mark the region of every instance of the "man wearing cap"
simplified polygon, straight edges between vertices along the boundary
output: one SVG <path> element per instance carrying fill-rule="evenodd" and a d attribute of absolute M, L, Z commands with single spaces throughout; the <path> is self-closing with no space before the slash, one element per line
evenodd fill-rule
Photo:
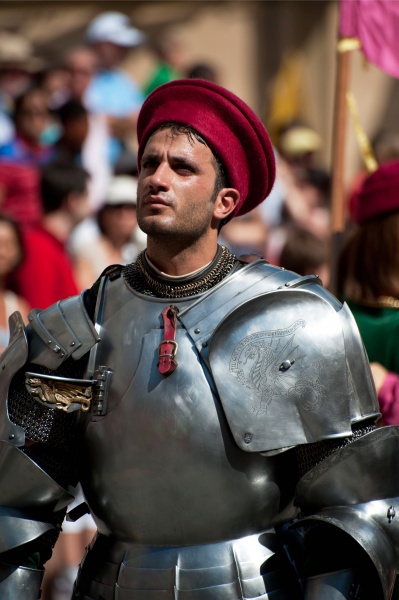
<path fill-rule="evenodd" d="M 146 246 L 146 235 L 138 228 L 136 213 L 137 191 L 137 179 L 127 175 L 117 175 L 112 178 L 107 189 L 105 199 L 96 214 L 75 230 L 70 241 L 70 247 L 73 254 L 81 288 L 90 287 L 95 279 L 112 263 L 126 264 L 132 262 Z"/>
<path fill-rule="evenodd" d="M 99 14 L 90 24 L 86 33 L 86 40 L 95 53 L 98 63 L 98 69 L 85 93 L 85 104 L 91 113 L 107 115 L 111 133 L 114 137 L 109 150 L 109 158 L 113 165 L 120 156 L 122 144 L 135 127 L 138 113 L 144 99 L 143 94 L 134 80 L 119 67 L 129 50 L 142 44 L 146 39 L 144 34 L 133 26 L 128 16 L 122 13 L 112 11 Z"/>
<path fill-rule="evenodd" d="M 256 206 L 270 193 L 275 175 L 271 143 L 260 120 L 237 96 L 215 84 L 199 80 L 179 80 L 157 88 L 145 101 L 138 120 L 139 155 L 138 222 L 149 238 L 147 249 L 131 265 L 110 267 L 90 290 L 42 311 L 32 311 L 26 329 L 16 313 L 11 321 L 11 343 L 0 364 L 4 389 L 0 433 L 2 455 L 0 496 L 2 529 L 0 597 L 10 600 L 24 584 L 24 598 L 36 599 L 43 564 L 48 557 L 67 504 L 72 501 L 65 487 L 79 479 L 98 530 L 81 566 L 73 596 L 74 600 L 162 600 L 310 599 L 391 598 L 398 562 L 397 487 L 398 429 L 374 427 L 379 412 L 369 367 L 357 328 L 348 309 L 322 288 L 317 276 L 301 277 L 260 260 L 247 263 L 217 244 L 217 234 L 223 222 Z M 69 516 L 74 519 L 87 510 L 85 505 Z"/>
<path fill-rule="evenodd" d="M 44 68 L 44 62 L 39 58 L 34 55 L 34 50 L 32 45 L 26 37 L 14 32 L 3 30 L 0 33 L 0 145 L 9 143 L 13 138 L 15 134 L 15 130 L 11 115 L 14 109 L 15 100 L 25 92 L 32 86 L 35 74 Z"/>

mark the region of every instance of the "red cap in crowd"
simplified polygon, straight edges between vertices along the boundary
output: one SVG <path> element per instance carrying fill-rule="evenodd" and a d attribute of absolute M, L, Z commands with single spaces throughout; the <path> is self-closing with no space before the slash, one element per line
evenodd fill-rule
<path fill-rule="evenodd" d="M 177 122 L 191 127 L 199 133 L 223 164 L 230 186 L 240 191 L 240 200 L 233 213 L 229 218 L 247 213 L 263 201 L 271 191 L 275 177 L 275 163 L 273 147 L 262 123 L 252 110 L 238 97 L 224 88 L 211 82 L 198 79 L 182 79 L 170 82 L 155 89 L 148 97 L 141 108 L 137 125 L 139 147 L 138 160 L 139 166 L 146 143 L 153 132 L 163 124 L 170 122 Z"/>
<path fill-rule="evenodd" d="M 362 224 L 373 219 L 373 218 L 399 210 L 399 160 L 395 160 L 384 163 L 374 172 L 365 179 L 360 189 L 357 193 L 353 205 L 353 218 L 355 222 Z"/>

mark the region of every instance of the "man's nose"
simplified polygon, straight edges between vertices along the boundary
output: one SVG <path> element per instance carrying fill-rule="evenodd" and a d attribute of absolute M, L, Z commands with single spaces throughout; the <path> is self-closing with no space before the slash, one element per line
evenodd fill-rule
<path fill-rule="evenodd" d="M 153 172 L 150 178 L 150 185 L 153 189 L 160 190 L 160 189 L 164 190 L 169 188 L 170 173 L 170 169 L 166 163 L 160 163 L 157 167 Z"/>

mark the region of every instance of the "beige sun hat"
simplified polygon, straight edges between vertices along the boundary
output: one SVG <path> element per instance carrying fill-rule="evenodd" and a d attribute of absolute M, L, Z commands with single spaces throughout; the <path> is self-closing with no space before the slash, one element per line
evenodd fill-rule
<path fill-rule="evenodd" d="M 299 156 L 311 152 L 317 152 L 322 147 L 322 140 L 320 135 L 315 131 L 309 127 L 305 126 L 296 126 L 289 130 L 281 136 L 280 147 L 284 154 L 291 156 Z"/>
<path fill-rule="evenodd" d="M 32 43 L 25 37 L 19 34 L 4 30 L 0 32 L 0 68 L 18 68 L 28 72 L 36 72 L 41 70 L 45 65 L 45 61 L 35 56 L 34 57 Z"/>

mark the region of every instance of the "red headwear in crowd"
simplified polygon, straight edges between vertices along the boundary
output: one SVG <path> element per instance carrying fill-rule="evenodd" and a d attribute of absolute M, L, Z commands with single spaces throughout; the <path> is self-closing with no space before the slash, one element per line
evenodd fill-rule
<path fill-rule="evenodd" d="M 382 164 L 379 168 L 365 179 L 360 189 L 355 195 L 352 205 L 352 217 L 355 222 L 362 224 L 373 219 L 373 218 L 399 210 L 399 160 L 394 160 Z"/>

